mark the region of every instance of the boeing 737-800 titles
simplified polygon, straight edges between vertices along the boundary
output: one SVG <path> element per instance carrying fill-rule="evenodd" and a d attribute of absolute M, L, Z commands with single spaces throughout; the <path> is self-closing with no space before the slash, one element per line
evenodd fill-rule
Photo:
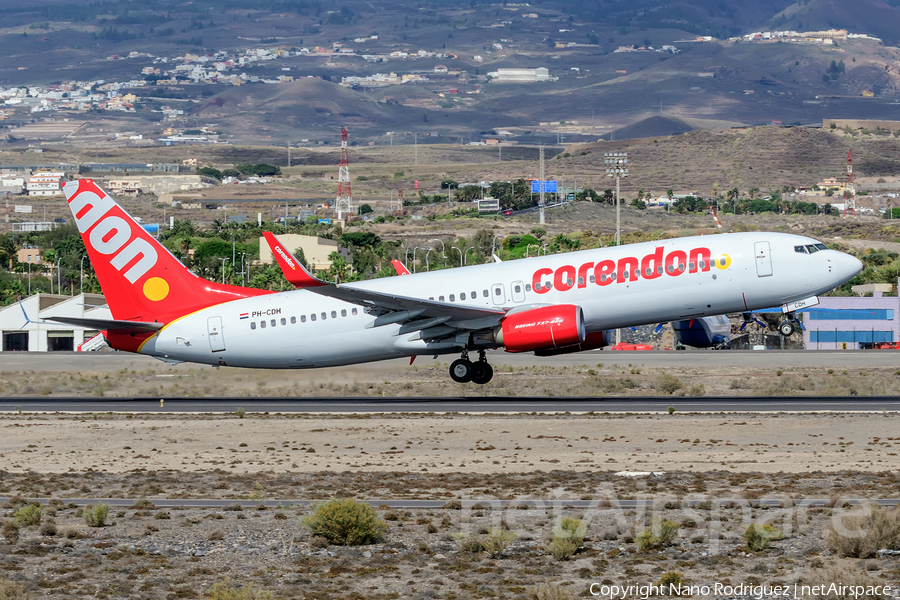
<path fill-rule="evenodd" d="M 793 321 L 792 309 L 817 303 L 815 297 L 845 282 L 862 270 L 861 261 L 804 236 L 765 232 L 722 234 L 642 243 L 336 285 L 313 277 L 271 234 L 266 235 L 275 256 L 297 290 L 277 292 L 219 284 L 194 275 L 90 179 L 68 182 L 63 188 L 114 320 L 55 319 L 102 330 L 111 348 L 149 355 L 168 361 L 257 368 L 307 368 L 345 365 L 419 355 L 460 354 L 449 370 L 454 381 L 487 383 L 493 374 L 484 351 L 494 349 L 547 355 L 601 348 L 607 344 L 609 329 L 754 310 L 784 304 L 787 324 Z"/>

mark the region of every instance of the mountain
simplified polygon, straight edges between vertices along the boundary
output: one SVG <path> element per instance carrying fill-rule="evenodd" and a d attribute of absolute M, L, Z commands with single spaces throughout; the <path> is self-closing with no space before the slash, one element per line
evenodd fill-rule
<path fill-rule="evenodd" d="M 846 29 L 853 33 L 864 33 L 880 37 L 887 43 L 896 44 L 900 36 L 900 8 L 889 5 L 881 0 L 856 0 L 849 2 L 842 0 L 801 0 L 781 11 L 770 20 L 768 25 L 770 29 L 805 31 L 813 30 Z"/>

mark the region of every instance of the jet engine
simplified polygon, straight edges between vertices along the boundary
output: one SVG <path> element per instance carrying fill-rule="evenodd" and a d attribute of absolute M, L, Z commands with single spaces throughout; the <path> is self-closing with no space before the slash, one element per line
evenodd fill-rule
<path fill-rule="evenodd" d="M 576 305 L 556 305 L 537 308 L 521 312 L 513 313 L 504 318 L 500 325 L 495 331 L 495 340 L 504 347 L 507 352 L 523 352 L 535 350 L 548 350 L 581 344 L 587 338 L 582 308 Z"/>

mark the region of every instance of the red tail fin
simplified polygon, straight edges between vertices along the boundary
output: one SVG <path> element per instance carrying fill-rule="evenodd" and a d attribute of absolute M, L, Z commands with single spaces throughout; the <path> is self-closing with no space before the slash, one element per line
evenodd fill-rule
<path fill-rule="evenodd" d="M 321 281 L 306 270 L 303 266 L 290 251 L 286 250 L 276 236 L 270 232 L 262 232 L 265 238 L 272 251 L 273 256 L 281 269 L 286 279 L 297 288 L 306 288 L 327 285 L 327 282 Z"/>
<path fill-rule="evenodd" d="M 395 259 L 391 262 L 399 276 L 408 275 L 411 273 L 406 266 L 400 261 Z"/>
<path fill-rule="evenodd" d="M 271 293 L 265 290 L 218 284 L 200 278 L 192 273 L 90 179 L 68 182 L 63 189 L 114 319 L 122 320 L 166 322 L 203 308 L 240 298 Z"/>

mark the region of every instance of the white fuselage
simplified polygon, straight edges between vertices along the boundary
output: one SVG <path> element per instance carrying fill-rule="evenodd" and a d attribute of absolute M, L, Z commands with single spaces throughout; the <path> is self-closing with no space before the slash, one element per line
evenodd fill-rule
<path fill-rule="evenodd" d="M 799 252 L 796 248 L 818 243 L 804 236 L 769 233 L 738 233 L 674 239 L 495 263 L 353 283 L 354 287 L 418 299 L 430 299 L 451 304 L 519 310 L 545 305 L 574 304 L 582 308 L 588 332 L 689 318 L 767 308 L 825 293 L 858 273 L 861 263 L 855 258 L 834 250 Z M 410 333 L 400 334 L 401 324 L 372 327 L 375 318 L 359 306 L 302 289 L 231 301 L 198 311 L 169 323 L 144 345 L 140 352 L 170 360 L 260 368 L 306 368 L 344 365 L 409 356 L 459 352 L 457 344 L 429 344 Z M 635 258 L 640 272 L 635 279 L 630 259 Z M 661 255 L 662 264 L 651 259 Z"/>

